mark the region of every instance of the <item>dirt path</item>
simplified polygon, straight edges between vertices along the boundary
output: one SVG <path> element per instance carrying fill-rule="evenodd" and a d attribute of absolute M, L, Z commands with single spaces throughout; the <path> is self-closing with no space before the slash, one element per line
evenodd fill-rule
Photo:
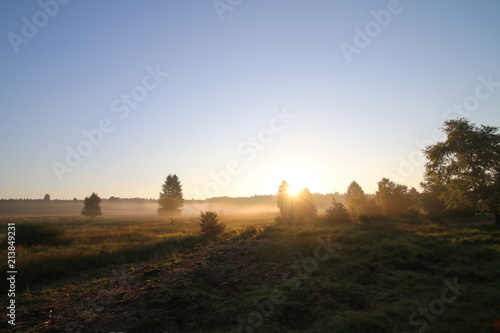
<path fill-rule="evenodd" d="M 18 313 L 18 322 L 12 332 L 43 332 L 128 332 L 177 332 L 178 329 L 174 319 L 168 311 L 160 313 L 151 308 L 151 302 L 157 298 L 163 290 L 176 286 L 171 282 L 186 273 L 191 271 L 216 256 L 225 256 L 236 251 L 237 247 L 241 253 L 241 243 L 230 241 L 225 243 L 206 245 L 186 252 L 174 258 L 168 260 L 145 263 L 138 265 L 129 265 L 118 271 L 114 270 L 111 275 L 92 281 L 82 281 L 72 285 L 67 284 L 57 288 L 52 295 L 47 295 L 47 301 L 42 301 L 28 305 Z"/>

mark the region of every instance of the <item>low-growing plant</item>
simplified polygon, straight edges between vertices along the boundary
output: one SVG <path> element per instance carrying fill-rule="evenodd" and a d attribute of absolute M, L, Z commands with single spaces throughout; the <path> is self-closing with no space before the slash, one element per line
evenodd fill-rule
<path fill-rule="evenodd" d="M 219 223 L 218 214 L 214 211 L 200 212 L 200 226 L 202 233 L 212 237 L 222 234 L 226 228 L 225 224 Z"/>

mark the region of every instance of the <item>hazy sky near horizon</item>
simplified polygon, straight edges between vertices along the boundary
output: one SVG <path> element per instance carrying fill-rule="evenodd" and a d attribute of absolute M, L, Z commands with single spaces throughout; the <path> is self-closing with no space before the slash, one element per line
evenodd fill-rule
<path fill-rule="evenodd" d="M 378 1 L 276 0 L 120 1 L 1 1 L 0 5 L 0 78 L 0 139 L 0 198 L 43 198 L 45 192 L 58 199 L 82 198 L 95 191 L 102 197 L 157 197 L 167 174 L 178 174 L 186 199 L 219 196 L 246 196 L 276 193 L 281 180 L 322 193 L 343 192 L 354 179 L 368 192 L 373 193 L 382 176 L 410 186 L 417 186 L 422 179 L 424 161 L 419 150 L 438 136 L 432 134 L 448 118 L 466 117 L 476 124 L 500 126 L 500 0 L 467 1 Z"/>

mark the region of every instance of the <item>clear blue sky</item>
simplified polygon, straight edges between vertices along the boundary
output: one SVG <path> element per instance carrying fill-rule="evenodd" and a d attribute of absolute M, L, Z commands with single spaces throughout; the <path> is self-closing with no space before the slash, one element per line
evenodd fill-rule
<path fill-rule="evenodd" d="M 445 118 L 460 117 L 460 112 L 446 112 L 456 104 L 470 103 L 465 113 L 474 123 L 500 126 L 500 82 L 500 50 L 500 2 L 496 0 L 468 1 L 390 1 L 264 0 L 218 1 L 218 11 L 212 1 L 70 1 L 64 4 L 52 0 L 0 2 L 0 84 L 0 162 L 0 198 L 42 198 L 46 192 L 54 198 L 82 198 L 95 191 L 102 197 L 157 197 L 166 175 L 176 173 L 181 180 L 186 198 L 210 196 L 246 196 L 275 193 L 282 180 L 320 193 L 343 192 L 354 179 L 368 192 L 375 192 L 377 182 L 386 175 L 408 186 L 417 186 L 422 179 L 423 165 L 417 142 L 432 138 L 432 131 L 440 127 Z M 94 145 L 83 134 L 100 126 L 108 133 L 94 134 Z M 68 148 L 86 154 L 67 163 Z M 210 173 L 218 175 L 218 186 Z"/>

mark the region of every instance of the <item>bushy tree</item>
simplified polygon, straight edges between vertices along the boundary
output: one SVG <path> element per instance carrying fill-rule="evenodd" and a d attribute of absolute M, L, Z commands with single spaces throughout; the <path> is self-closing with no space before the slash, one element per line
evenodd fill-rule
<path fill-rule="evenodd" d="M 446 205 L 442 197 L 445 190 L 444 186 L 438 185 L 429 181 L 425 182 L 421 182 L 420 184 L 423 190 L 423 191 L 420 195 L 420 206 L 423 210 L 430 218 L 431 220 L 436 222 L 441 220 L 444 210 L 445 212 Z"/>
<path fill-rule="evenodd" d="M 472 209 L 476 211 L 487 210 L 495 215 L 496 223 L 500 225 L 500 135 L 498 127 L 484 126 L 476 126 L 466 119 L 455 119 L 445 121 L 443 129 L 447 136 L 446 140 L 427 147 L 423 150 L 428 160 L 425 172 L 425 182 L 431 186 L 440 187 L 443 191 L 440 195 L 444 202 L 447 210 Z"/>
<path fill-rule="evenodd" d="M 367 201 L 366 195 L 361 187 L 356 181 L 352 181 L 350 185 L 348 186 L 347 191 L 345 195 L 345 200 L 347 208 L 351 216 L 356 219 L 360 215 L 364 213 L 363 211 Z"/>
<path fill-rule="evenodd" d="M 325 216 L 325 220 L 330 223 L 341 223 L 350 221 L 350 217 L 349 213 L 344 205 L 333 198 L 332 201 L 331 205 L 327 208 Z"/>
<path fill-rule="evenodd" d="M 283 181 L 279 188 L 277 196 L 277 203 L 280 210 L 280 215 L 277 219 L 277 222 L 289 224 L 311 224 L 317 216 L 317 208 L 314 202 L 313 197 L 309 190 L 306 188 L 300 191 L 295 195 L 289 194 L 289 184 L 285 181 Z"/>
<path fill-rule="evenodd" d="M 387 178 L 382 178 L 378 183 L 378 189 L 376 193 L 377 200 L 382 207 L 383 211 L 386 216 L 395 217 L 400 217 L 404 216 L 406 210 L 409 206 L 408 190 L 407 186 L 395 183 Z"/>
<path fill-rule="evenodd" d="M 286 181 L 282 181 L 282 182 L 279 187 L 277 195 L 277 204 L 280 211 L 280 218 L 284 220 L 290 220 L 292 217 L 292 198 L 289 192 L 289 185 Z"/>
<path fill-rule="evenodd" d="M 160 194 L 158 202 L 159 203 L 159 207 L 157 211 L 159 215 L 167 215 L 172 216 L 179 215 L 182 211 L 183 206 L 184 202 L 183 196 L 182 189 L 178 176 L 174 174 L 169 174 L 166 179 L 162 187 L 162 191 Z"/>
<path fill-rule="evenodd" d="M 44 198 L 42 199 L 45 201 L 50 201 L 51 199 L 50 195 L 49 194 L 45 194 Z"/>
<path fill-rule="evenodd" d="M 87 216 L 91 219 L 102 214 L 100 205 L 101 199 L 96 193 L 92 193 L 90 197 L 86 197 L 84 200 L 84 207 L 82 211 L 81 210 L 81 215 Z"/>
<path fill-rule="evenodd" d="M 295 223 L 300 224 L 312 224 L 317 216 L 317 208 L 314 202 L 313 197 L 309 189 L 305 188 L 292 197 L 293 207 L 293 218 Z"/>
<path fill-rule="evenodd" d="M 371 220 L 371 218 L 375 218 L 377 219 L 382 218 L 384 217 L 384 213 L 383 209 L 381 205 L 377 203 L 377 201 L 376 197 L 367 197 L 366 201 L 363 207 L 363 212 L 359 217 L 358 215 L 358 219 L 366 222 L 367 220 Z"/>
<path fill-rule="evenodd" d="M 202 233 L 212 237 L 219 235 L 223 233 L 225 229 L 225 224 L 219 223 L 218 216 L 215 211 L 200 212 L 200 226 Z"/>

